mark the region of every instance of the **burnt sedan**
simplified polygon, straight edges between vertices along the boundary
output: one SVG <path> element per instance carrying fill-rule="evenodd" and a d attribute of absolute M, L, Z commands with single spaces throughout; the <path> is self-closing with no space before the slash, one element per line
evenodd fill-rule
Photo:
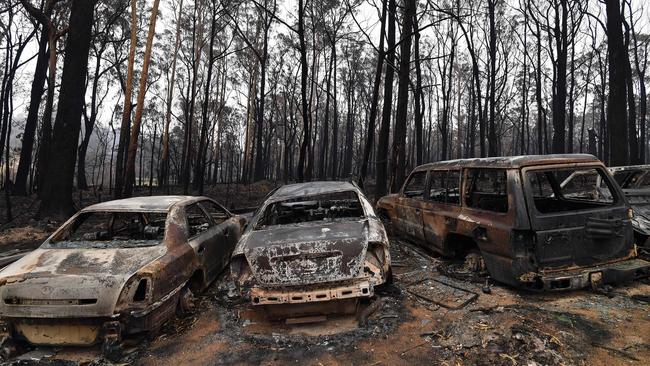
<path fill-rule="evenodd" d="M 391 279 L 389 244 L 386 233 L 372 206 L 358 187 L 350 183 L 340 182 L 313 182 L 309 183 L 285 185 L 270 194 L 265 203 L 259 208 L 235 250 L 231 262 L 231 273 L 236 284 L 255 306 L 267 305 L 267 314 L 282 308 L 287 309 L 286 315 L 317 313 L 337 312 L 360 298 L 372 297 L 376 286 L 383 284 Z"/>
<path fill-rule="evenodd" d="M 83 209 L 67 221 L 36 250 L 0 272 L 0 316 L 2 335 L 8 338 L 19 338 L 38 345 L 92 345 L 103 341 L 106 350 L 119 343 L 123 335 L 156 330 L 177 311 L 186 312 L 192 308 L 192 293 L 204 289 L 226 266 L 244 225 L 244 219 L 233 215 L 220 205 L 206 197 L 162 196 L 125 199 L 101 203 Z"/>

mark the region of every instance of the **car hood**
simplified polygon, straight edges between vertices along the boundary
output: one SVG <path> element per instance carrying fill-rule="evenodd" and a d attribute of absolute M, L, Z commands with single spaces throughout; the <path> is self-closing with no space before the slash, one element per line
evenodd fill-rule
<path fill-rule="evenodd" d="M 327 223 L 313 223 L 279 226 L 250 232 L 243 249 L 256 281 L 261 286 L 284 286 L 314 284 L 347 280 L 360 276 L 368 242 L 368 220 L 358 220 L 356 221 L 342 221 Z"/>
<path fill-rule="evenodd" d="M 140 269 L 163 255 L 167 249 L 163 245 L 149 247 L 109 249 L 37 249 L 0 272 L 0 283 L 5 283 L 0 289 L 0 315 L 15 317 L 31 317 L 54 318 L 58 317 L 111 316 L 121 291 L 127 280 Z"/>

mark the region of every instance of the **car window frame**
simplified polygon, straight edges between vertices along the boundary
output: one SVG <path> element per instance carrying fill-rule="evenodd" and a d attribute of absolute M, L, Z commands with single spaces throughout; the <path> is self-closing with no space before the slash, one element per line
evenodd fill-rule
<path fill-rule="evenodd" d="M 572 215 L 598 211 L 603 210 L 615 209 L 625 203 L 624 194 L 616 188 L 617 184 L 607 168 L 600 165 L 595 165 L 592 163 L 575 163 L 571 164 L 544 165 L 521 167 L 522 186 L 524 197 L 526 201 L 529 212 L 531 212 L 531 207 L 535 217 L 541 217 L 539 218 L 566 215 Z M 540 212 L 535 205 L 529 178 L 527 173 L 530 171 L 540 171 L 558 169 L 572 169 L 570 168 L 581 169 L 596 169 L 599 173 L 600 181 L 598 188 L 605 184 L 612 194 L 613 199 L 612 203 L 601 207 L 567 211 L 544 213 Z"/>
<path fill-rule="evenodd" d="M 512 201 L 512 195 L 510 191 L 510 172 L 511 168 L 493 167 L 463 167 L 461 176 L 462 182 L 461 181 L 462 197 L 462 207 L 480 212 L 488 213 L 502 217 L 508 216 L 514 209 L 515 204 Z M 508 208 L 505 212 L 485 209 L 468 205 L 466 201 L 467 199 L 467 185 L 470 184 L 468 177 L 469 170 L 487 170 L 504 171 L 506 178 L 506 193 Z"/>
<path fill-rule="evenodd" d="M 218 226 L 212 218 L 200 204 L 201 201 L 196 201 L 186 205 L 183 207 L 185 219 L 185 225 L 187 229 L 188 235 L 188 240 L 192 240 L 199 237 L 214 228 Z M 190 235 L 190 231 L 189 218 L 187 212 L 189 207 L 196 205 L 207 219 L 211 225 L 205 231 L 198 233 L 194 235 Z"/>
<path fill-rule="evenodd" d="M 400 197 L 409 199 L 420 200 L 426 200 L 428 197 L 428 192 L 427 188 L 429 184 L 429 170 L 418 170 L 411 172 L 405 181 L 400 191 Z M 410 197 L 405 194 L 406 187 L 411 181 L 416 174 L 425 174 L 423 191 L 421 197 Z"/>
<path fill-rule="evenodd" d="M 197 202 L 199 206 L 204 212 L 212 222 L 214 226 L 218 226 L 224 223 L 228 220 L 233 217 L 233 214 L 222 205 L 213 200 L 209 199 L 204 199 Z M 213 218 L 208 211 L 203 205 L 202 203 L 206 203 L 204 202 L 209 202 L 214 204 L 218 207 L 222 209 L 225 213 L 227 217 L 222 223 L 216 223 Z"/>
<path fill-rule="evenodd" d="M 463 182 L 462 177 L 462 169 L 434 169 L 427 170 L 427 181 L 425 189 L 425 197 L 422 199 L 428 203 L 437 204 L 442 204 L 459 207 L 463 206 L 463 202 L 462 185 Z M 445 172 L 445 202 L 435 201 L 430 199 L 430 192 L 433 174 L 437 172 Z M 459 203 L 452 203 L 448 202 L 449 192 L 449 181 L 450 183 L 449 174 L 451 172 L 458 172 L 459 176 L 458 175 Z"/>

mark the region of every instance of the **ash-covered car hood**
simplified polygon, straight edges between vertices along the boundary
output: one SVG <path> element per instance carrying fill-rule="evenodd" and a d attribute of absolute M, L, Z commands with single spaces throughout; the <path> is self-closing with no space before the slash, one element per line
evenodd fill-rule
<path fill-rule="evenodd" d="M 360 276 L 368 242 L 368 219 L 344 220 L 332 222 L 317 222 L 269 227 L 261 230 L 251 230 L 245 237 L 240 249 L 245 255 L 255 278 L 259 286 L 284 286 L 314 284 L 347 280 Z"/>
<path fill-rule="evenodd" d="M 0 316 L 53 318 L 60 317 L 79 317 L 112 316 L 120 293 L 127 280 L 140 269 L 165 254 L 167 248 L 163 245 L 145 247 L 110 249 L 51 249 L 39 248 L 6 268 L 0 272 L 0 283 L 7 282 L 0 289 Z"/>

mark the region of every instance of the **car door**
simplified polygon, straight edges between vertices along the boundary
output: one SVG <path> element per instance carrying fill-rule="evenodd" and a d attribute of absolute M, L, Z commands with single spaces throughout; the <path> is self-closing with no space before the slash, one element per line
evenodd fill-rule
<path fill-rule="evenodd" d="M 427 171 L 414 171 L 408 178 L 397 201 L 396 209 L 397 221 L 397 229 L 411 238 L 419 240 L 424 240 L 423 224 L 422 217 L 422 209 L 427 177 Z"/>
<path fill-rule="evenodd" d="M 460 207 L 460 170 L 434 170 L 429 172 L 429 177 L 427 187 L 428 194 L 425 197 L 422 212 L 423 229 L 426 242 L 430 248 L 442 254 L 449 254 L 444 252 L 444 241 L 448 233 L 455 231 L 458 222 L 457 218 Z"/>
<path fill-rule="evenodd" d="M 219 241 L 222 241 L 222 229 L 220 229 L 197 202 L 186 207 L 185 211 L 189 232 L 189 243 L 195 251 L 203 269 L 206 277 L 206 283 L 210 283 L 214 278 L 220 267 L 220 257 L 217 250 Z"/>
<path fill-rule="evenodd" d="M 238 220 L 227 210 L 222 206 L 211 200 L 200 201 L 200 204 L 216 225 L 219 240 L 215 244 L 214 253 L 218 258 L 215 276 L 228 264 L 230 257 L 239 238 L 241 231 Z"/>
<path fill-rule="evenodd" d="M 492 259 L 485 262 L 491 272 L 498 270 L 489 266 L 496 259 L 512 258 L 512 250 L 509 244 L 515 216 L 515 206 L 511 184 L 517 171 L 494 168 L 469 168 L 464 170 L 465 177 L 464 182 L 464 207 L 460 212 L 464 215 L 459 216 L 459 231 L 470 233 L 472 238 L 478 246 L 483 256 Z"/>

